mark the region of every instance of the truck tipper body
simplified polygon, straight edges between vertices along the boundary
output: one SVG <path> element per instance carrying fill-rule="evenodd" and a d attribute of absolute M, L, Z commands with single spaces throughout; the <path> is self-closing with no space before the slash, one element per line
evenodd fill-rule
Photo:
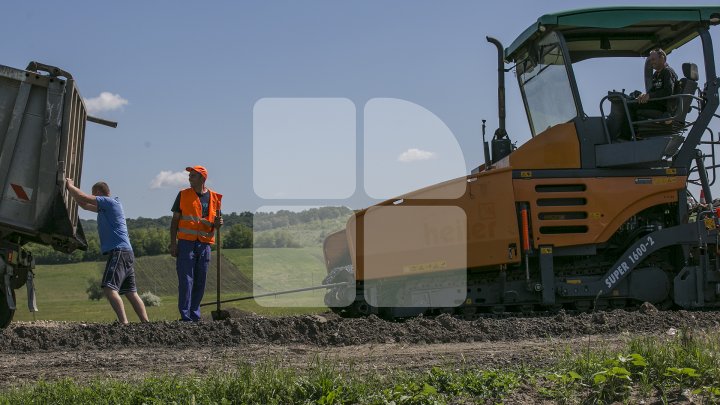
<path fill-rule="evenodd" d="M 29 310 L 35 311 L 33 279 L 34 260 L 31 253 L 23 246 L 30 242 L 51 246 L 58 251 L 70 253 L 77 249 L 86 250 L 87 244 L 78 215 L 78 205 L 65 189 L 65 179 L 69 178 L 79 185 L 82 169 L 85 128 L 88 120 L 113 125 L 88 116 L 86 108 L 72 75 L 60 69 L 32 61 L 25 70 L 0 65 L 0 285 L 2 289 L 0 296 L 0 327 L 6 327 L 12 319 L 16 306 L 14 290 L 27 285 Z"/>

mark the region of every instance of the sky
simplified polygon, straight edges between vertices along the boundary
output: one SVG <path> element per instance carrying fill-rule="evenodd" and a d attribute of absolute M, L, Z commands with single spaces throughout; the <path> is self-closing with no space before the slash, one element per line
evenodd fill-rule
<path fill-rule="evenodd" d="M 59 6 L 56 2 L 11 3 L 4 5 L 0 64 L 23 69 L 30 60 L 56 66 L 72 73 L 92 115 L 119 122 L 115 129 L 93 124 L 87 126 L 81 187 L 87 192 L 95 181 L 107 181 L 113 194 L 121 198 L 127 218 L 168 216 L 177 191 L 188 186 L 185 166 L 204 165 L 209 171 L 208 186 L 223 194 L 223 212 L 234 212 L 339 205 L 361 208 L 408 191 L 465 174 L 482 163 L 482 120 L 487 120 L 488 140 L 497 127 L 497 53 L 484 37 L 493 36 L 507 46 L 542 14 L 602 5 L 595 1 L 436 1 L 414 0 L 380 1 L 263 1 L 170 2 L 104 2 L 76 1 Z M 615 65 L 580 63 L 576 69 L 586 112 L 592 114 L 608 89 L 634 91 L 642 85 L 642 61 L 628 59 Z M 519 146 L 531 136 L 514 76 L 507 74 L 507 130 Z M 682 61 L 701 61 L 698 45 L 672 53 L 668 61 L 679 72 Z M 678 5 L 672 0 L 635 1 L 622 5 Z M 712 30 L 716 50 L 720 48 L 719 28 Z M 94 218 L 92 213 L 82 213 L 82 218 Z"/>

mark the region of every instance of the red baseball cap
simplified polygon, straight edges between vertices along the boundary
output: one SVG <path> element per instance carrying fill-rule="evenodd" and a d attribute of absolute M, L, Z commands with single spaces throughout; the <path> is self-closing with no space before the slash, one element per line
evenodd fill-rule
<path fill-rule="evenodd" d="M 207 179 L 208 174 L 206 168 L 202 166 L 198 165 L 196 166 L 190 167 L 186 167 L 186 169 L 185 170 L 189 172 L 194 171 L 198 172 L 199 173 L 203 176 L 204 179 Z"/>

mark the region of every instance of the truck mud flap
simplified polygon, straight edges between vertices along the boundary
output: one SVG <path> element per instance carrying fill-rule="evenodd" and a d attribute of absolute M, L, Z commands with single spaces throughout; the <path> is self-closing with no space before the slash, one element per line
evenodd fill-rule
<path fill-rule="evenodd" d="M 13 312 L 16 308 L 14 296 L 14 292 L 12 287 L 12 283 L 11 279 L 13 274 L 10 266 L 6 266 L 6 271 L 4 275 L 3 286 L 3 292 L 4 298 L 8 308 Z"/>
<path fill-rule="evenodd" d="M 36 297 L 34 285 L 34 275 L 32 271 L 28 271 L 27 276 L 26 286 L 27 292 L 27 300 L 28 308 L 30 312 L 38 312 L 36 301 Z"/>

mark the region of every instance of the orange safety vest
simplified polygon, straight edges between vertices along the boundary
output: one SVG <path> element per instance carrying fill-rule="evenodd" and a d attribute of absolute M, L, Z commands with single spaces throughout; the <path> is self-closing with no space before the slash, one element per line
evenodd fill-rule
<path fill-rule="evenodd" d="M 177 237 L 180 239 L 193 241 L 198 240 L 205 243 L 214 244 L 214 223 L 217 212 L 220 210 L 222 195 L 210 190 L 208 217 L 203 219 L 202 214 L 202 207 L 197 193 L 190 187 L 181 191 L 180 198 L 180 206 L 181 216 L 178 225 Z"/>

